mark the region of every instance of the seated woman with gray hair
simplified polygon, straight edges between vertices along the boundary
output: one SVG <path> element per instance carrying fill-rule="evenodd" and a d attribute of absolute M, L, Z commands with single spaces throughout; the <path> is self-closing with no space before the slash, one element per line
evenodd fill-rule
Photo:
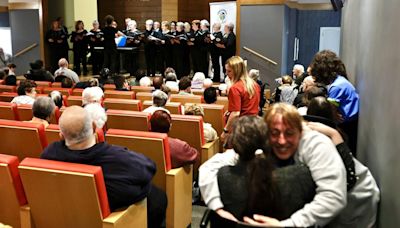
<path fill-rule="evenodd" d="M 88 104 L 93 103 L 99 103 L 101 104 L 104 94 L 103 90 L 99 87 L 89 87 L 85 89 L 84 90 L 82 93 L 82 105 L 83 107 Z"/>
<path fill-rule="evenodd" d="M 32 108 L 33 114 L 33 119 L 27 122 L 38 123 L 43 124 L 45 128 L 49 125 L 50 121 L 55 109 L 55 104 L 53 100 L 49 97 L 38 97 L 33 104 Z"/>
<path fill-rule="evenodd" d="M 143 112 L 146 112 L 151 114 L 152 115 L 155 111 L 160 110 L 166 111 L 169 115 L 170 114 L 169 110 L 166 109 L 165 106 L 168 100 L 168 95 L 162 91 L 161 90 L 157 90 L 152 93 L 153 101 L 153 105 L 143 110 Z"/>
<path fill-rule="evenodd" d="M 217 137 L 217 133 L 210 123 L 207 123 L 203 121 L 203 127 L 204 135 L 204 139 L 208 142 L 215 140 Z M 196 104 L 192 104 L 192 105 L 185 106 L 185 115 L 191 115 L 200 116 L 204 117 L 204 108 Z"/>

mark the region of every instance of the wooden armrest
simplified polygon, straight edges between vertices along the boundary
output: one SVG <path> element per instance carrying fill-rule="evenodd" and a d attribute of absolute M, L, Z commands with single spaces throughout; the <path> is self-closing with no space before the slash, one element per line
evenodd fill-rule
<path fill-rule="evenodd" d="M 20 207 L 20 212 L 21 228 L 30 228 L 34 227 L 33 224 L 30 209 L 29 205 L 25 205 Z"/>
<path fill-rule="evenodd" d="M 201 164 L 203 164 L 205 162 L 214 155 L 214 154 L 219 153 L 219 146 L 220 148 L 219 138 L 214 139 L 216 140 L 207 143 L 202 146 L 201 159 Z"/>
<path fill-rule="evenodd" d="M 189 165 L 179 168 L 173 169 L 167 172 L 166 181 L 166 192 L 168 199 L 168 204 L 166 216 L 166 228 L 181 227 L 186 227 L 191 224 L 192 214 L 192 178 L 193 166 Z"/>
<path fill-rule="evenodd" d="M 147 200 L 145 197 L 145 199 L 130 206 L 126 209 L 122 211 L 117 211 L 110 214 L 107 218 L 103 219 L 103 228 L 107 228 L 138 227 L 147 227 Z"/>

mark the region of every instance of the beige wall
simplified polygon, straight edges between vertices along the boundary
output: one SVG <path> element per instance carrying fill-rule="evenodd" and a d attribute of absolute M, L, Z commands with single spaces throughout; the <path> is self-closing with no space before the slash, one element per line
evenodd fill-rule
<path fill-rule="evenodd" d="M 399 195 L 400 189 L 400 116 L 400 104 L 398 94 L 400 90 L 400 44 L 400 32 L 399 28 L 400 16 L 398 10 L 400 6 L 400 0 L 387 0 L 383 1 L 371 0 L 350 0 L 345 2 L 342 24 L 343 30 L 342 58 L 347 67 L 351 80 L 355 82 L 361 98 L 358 154 L 361 161 L 368 165 L 379 184 L 381 191 L 380 217 L 379 227 L 387 228 L 398 227 L 400 223 L 400 199 Z"/>
<path fill-rule="evenodd" d="M 73 4 L 74 10 L 74 17 L 75 21 L 77 20 L 81 20 L 85 23 L 85 28 L 89 31 L 91 28 L 93 20 L 95 20 L 98 18 L 97 11 L 97 0 L 74 0 L 74 6 Z"/>

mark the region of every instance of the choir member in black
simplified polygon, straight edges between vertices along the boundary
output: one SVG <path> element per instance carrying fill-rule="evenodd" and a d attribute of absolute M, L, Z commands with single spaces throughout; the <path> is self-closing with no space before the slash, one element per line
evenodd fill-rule
<path fill-rule="evenodd" d="M 183 72 L 185 76 L 189 75 L 191 70 L 190 57 L 190 45 L 188 45 L 189 42 L 186 43 L 188 44 L 184 47 L 184 57 L 183 62 L 184 60 L 183 67 L 184 67 Z M 187 22 L 184 23 L 184 28 L 185 34 L 188 40 L 189 41 L 190 39 L 190 37 L 194 37 L 194 34 L 191 29 L 191 24 Z"/>
<path fill-rule="evenodd" d="M 170 28 L 171 32 L 175 32 L 176 30 L 176 26 L 177 22 L 175 21 L 171 21 L 170 26 Z"/>
<path fill-rule="evenodd" d="M 200 46 L 201 38 L 199 34 L 200 26 L 200 20 L 193 20 L 192 23 L 192 34 L 189 38 L 188 36 L 188 45 L 190 46 L 190 50 L 192 61 L 192 68 L 194 73 L 199 72 L 200 70 L 199 56 L 200 50 L 199 52 Z"/>
<path fill-rule="evenodd" d="M 126 33 L 129 29 L 129 23 L 132 19 L 128 17 L 129 18 L 125 18 L 125 29 L 121 31 L 124 33 L 125 35 Z"/>
<path fill-rule="evenodd" d="M 166 35 L 172 35 L 170 28 L 170 23 L 167 21 L 163 21 L 161 24 L 161 25 L 163 36 L 162 38 L 164 41 L 162 45 L 163 59 L 165 66 L 165 68 L 172 67 L 172 52 L 170 39 L 171 38 Z"/>
<path fill-rule="evenodd" d="M 84 25 L 83 21 L 79 20 L 75 22 L 75 31 L 72 32 L 70 41 L 73 43 L 74 68 L 72 69 L 79 75 L 81 74 L 80 65 L 82 62 L 83 74 L 83 75 L 87 75 L 87 62 L 86 58 L 88 47 L 88 42 L 86 34 L 87 34 L 87 30 L 84 29 Z"/>
<path fill-rule="evenodd" d="M 160 27 L 160 22 L 156 21 L 155 21 L 153 25 L 153 36 L 158 39 L 154 40 L 155 46 L 155 57 L 156 64 L 155 62 L 156 70 L 157 72 L 162 74 L 165 68 L 163 59 L 162 46 L 165 42 L 163 39 L 163 35 L 162 31 Z"/>
<path fill-rule="evenodd" d="M 115 41 L 116 35 L 117 37 L 118 32 L 117 28 L 113 26 L 114 18 L 113 16 L 109 15 L 108 14 L 105 18 L 105 28 L 102 30 L 104 35 L 104 59 L 103 68 L 107 68 L 110 70 L 110 74 L 116 74 L 117 69 L 118 57 L 117 47 Z"/>
<path fill-rule="evenodd" d="M 93 75 L 98 75 L 103 65 L 103 52 L 100 50 L 95 50 L 95 47 L 103 47 L 103 40 L 104 42 L 103 34 L 99 27 L 99 23 L 96 19 L 94 22 L 93 20 L 93 27 L 88 34 L 89 46 L 90 46 L 91 58 L 92 65 Z"/>
<path fill-rule="evenodd" d="M 187 40 L 187 38 L 184 32 L 184 23 L 182 22 L 177 22 L 176 27 L 176 31 L 172 33 L 171 44 L 172 44 L 173 62 L 174 60 L 173 66 L 179 79 L 184 76 L 185 76 L 183 71 L 184 67 L 183 64 L 184 52 Z"/>
<path fill-rule="evenodd" d="M 233 23 L 229 23 L 224 26 L 224 31 L 223 42 L 219 44 L 215 44 L 218 46 L 216 47 L 222 48 L 222 54 L 221 52 L 222 60 L 222 64 L 224 65 L 228 59 L 236 54 L 236 37 L 233 31 L 234 31 L 234 25 Z M 223 71 L 225 74 L 225 67 L 223 67 Z"/>
<path fill-rule="evenodd" d="M 68 34 L 67 34 L 60 28 L 59 23 L 58 21 L 53 21 L 52 24 L 51 28 L 46 34 L 46 40 L 49 45 L 50 57 L 51 72 L 54 73 L 58 68 L 58 63 L 59 59 L 63 58 L 64 54 L 65 38 L 66 38 Z"/>
<path fill-rule="evenodd" d="M 221 31 L 220 32 L 221 26 L 221 24 L 217 22 L 213 24 L 213 32 L 211 38 L 213 45 L 211 45 L 210 50 L 211 57 L 213 70 L 213 82 L 220 82 L 220 73 L 221 67 L 220 62 L 221 52 L 221 48 L 217 47 L 216 44 L 221 43 L 223 39 L 223 35 Z"/>
<path fill-rule="evenodd" d="M 58 17 L 56 20 L 58 21 L 59 28 L 63 31 L 64 34 L 68 34 L 63 38 L 63 42 L 62 51 L 63 51 L 62 58 L 65 58 L 68 62 L 69 57 L 68 53 L 69 49 L 68 39 L 69 35 L 67 27 L 64 25 L 64 21 L 62 17 Z"/>
<path fill-rule="evenodd" d="M 137 28 L 137 22 L 134 20 L 130 20 L 128 23 L 127 32 L 126 30 L 125 34 L 127 37 L 126 46 L 129 47 L 139 47 L 143 38 L 144 34 L 140 32 Z M 134 51 L 130 51 L 125 53 L 125 69 L 131 74 L 129 75 L 134 75 L 138 68 L 137 65 L 137 53 L 134 49 Z"/>
<path fill-rule="evenodd" d="M 199 40 L 200 38 L 199 45 L 199 71 L 204 73 L 205 76 L 208 77 L 209 65 L 209 60 L 208 55 L 211 42 L 211 40 L 209 28 L 209 22 L 206 20 L 202 20 L 200 23 Z"/>
<path fill-rule="evenodd" d="M 145 36 L 146 38 L 144 43 L 145 57 L 147 71 L 147 76 L 154 76 L 155 74 L 155 63 L 156 65 L 155 56 L 156 49 L 155 48 L 155 44 L 152 38 L 154 34 L 153 31 L 153 20 L 148 19 L 150 20 L 146 20 L 146 25 Z"/>

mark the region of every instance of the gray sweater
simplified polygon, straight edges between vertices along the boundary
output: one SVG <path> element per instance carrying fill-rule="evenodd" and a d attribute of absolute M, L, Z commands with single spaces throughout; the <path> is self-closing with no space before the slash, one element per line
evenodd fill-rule
<path fill-rule="evenodd" d="M 308 166 L 311 172 L 311 175 L 316 185 L 316 194 L 313 200 L 309 203 L 305 204 L 303 208 L 292 214 L 288 219 L 281 221 L 282 225 L 290 227 L 296 226 L 299 227 L 306 227 L 316 225 L 324 226 L 330 222 L 330 220 L 337 216 L 347 203 L 346 180 L 346 172 L 342 160 L 337 151 L 334 145 L 329 138 L 315 131 L 312 131 L 305 127 L 299 145 L 297 152 L 295 154 L 295 160 Z M 238 156 L 233 150 L 227 150 L 226 152 L 215 155 L 200 167 L 199 172 L 199 185 L 204 201 L 210 209 L 214 210 L 225 207 L 222 203 L 218 186 L 217 175 L 218 171 L 221 167 L 236 164 Z"/>

